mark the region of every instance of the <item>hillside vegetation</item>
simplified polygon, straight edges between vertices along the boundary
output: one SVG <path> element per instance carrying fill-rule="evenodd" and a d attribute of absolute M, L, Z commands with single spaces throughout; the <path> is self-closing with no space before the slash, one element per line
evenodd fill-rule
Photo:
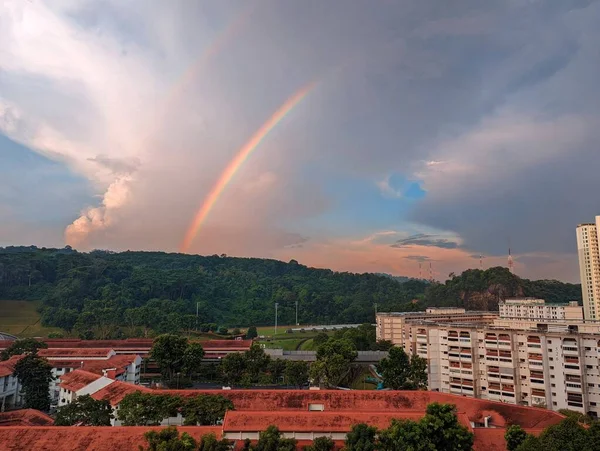
<path fill-rule="evenodd" d="M 189 255 L 158 252 L 128 252 L 116 253 L 104 251 L 81 253 L 68 248 L 52 249 L 29 247 L 8 247 L 0 250 L 0 299 L 40 301 L 42 325 L 58 327 L 86 336 L 104 338 L 211 328 L 216 331 L 216 325 L 234 327 L 273 324 L 275 302 L 279 303 L 279 324 L 295 324 L 295 302 L 299 304 L 299 323 L 304 324 L 361 323 L 374 321 L 374 303 L 378 304 L 379 311 L 421 310 L 428 306 L 464 306 L 473 309 L 495 309 L 499 299 L 516 295 L 539 296 L 553 302 L 580 299 L 580 286 L 553 281 L 531 281 L 518 278 L 503 268 L 493 268 L 486 271 L 470 270 L 459 276 L 453 276 L 444 284 L 412 280 L 401 283 L 389 276 L 344 273 L 306 267 L 293 260 L 287 263 L 268 259 Z"/>

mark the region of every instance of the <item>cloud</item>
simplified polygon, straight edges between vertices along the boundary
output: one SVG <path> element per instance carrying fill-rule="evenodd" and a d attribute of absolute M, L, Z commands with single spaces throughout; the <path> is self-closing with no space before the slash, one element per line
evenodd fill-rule
<path fill-rule="evenodd" d="M 94 162 L 103 167 L 111 171 L 113 174 L 118 175 L 130 174 L 134 172 L 140 164 L 139 159 L 135 158 L 126 159 L 112 158 L 105 155 L 97 155 L 96 157 L 86 159 L 89 161 Z"/>
<path fill-rule="evenodd" d="M 410 255 L 434 259 L 441 274 L 472 266 L 472 255 L 487 254 L 486 264 L 503 263 L 509 239 L 517 262 L 527 274 L 572 274 L 575 224 L 588 221 L 598 212 L 599 170 L 600 112 L 597 97 L 600 4 L 596 2 L 466 1 L 449 10 L 433 0 L 414 2 L 377 2 L 377 7 L 335 0 L 304 5 L 286 2 L 246 10 L 228 1 L 209 4 L 147 0 L 88 2 L 3 2 L 0 11 L 0 132 L 85 177 L 97 197 L 79 201 L 67 220 L 46 236 L 62 235 L 82 249 L 94 248 L 175 250 L 200 205 L 225 166 L 262 123 L 299 87 L 316 78 L 318 86 L 271 131 L 222 193 L 192 248 L 193 252 L 294 258 L 295 252 L 307 262 L 352 270 L 413 271 Z M 336 180 L 353 180 L 355 189 L 336 186 Z M 516 259 L 550 255 L 557 261 Z M 11 236 L 18 237 L 18 224 L 11 226 Z M 5 180 L 3 191 L 15 193 Z M 355 211 L 367 213 L 351 221 Z"/>
<path fill-rule="evenodd" d="M 427 256 L 421 255 L 410 255 L 403 257 L 405 259 L 420 262 L 431 261 L 431 258 Z"/>
<path fill-rule="evenodd" d="M 459 243 L 446 238 L 439 238 L 438 239 L 436 235 L 418 234 L 405 239 L 399 240 L 390 246 L 396 248 L 403 248 L 413 246 L 428 246 L 441 248 L 448 249 L 454 249 L 459 247 Z"/>

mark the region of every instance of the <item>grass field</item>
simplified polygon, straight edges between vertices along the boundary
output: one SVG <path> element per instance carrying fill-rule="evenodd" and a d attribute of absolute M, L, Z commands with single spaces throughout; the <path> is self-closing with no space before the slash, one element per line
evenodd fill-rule
<path fill-rule="evenodd" d="M 0 331 L 15 335 L 21 337 L 45 337 L 52 332 L 63 332 L 58 328 L 51 328 L 43 327 L 40 322 L 40 314 L 36 311 L 40 303 L 33 301 L 0 300 Z"/>
<path fill-rule="evenodd" d="M 281 348 L 285 350 L 313 350 L 312 339 L 321 332 L 314 332 L 311 328 L 307 328 L 304 332 L 296 331 L 292 333 L 285 333 L 286 329 L 301 327 L 303 326 L 279 326 L 276 334 L 273 326 L 264 326 L 256 328 L 259 336 L 264 336 L 264 339 L 259 339 L 259 342 L 269 348 Z M 335 332 L 329 331 L 331 332 L 325 332 L 329 335 L 331 335 Z"/>

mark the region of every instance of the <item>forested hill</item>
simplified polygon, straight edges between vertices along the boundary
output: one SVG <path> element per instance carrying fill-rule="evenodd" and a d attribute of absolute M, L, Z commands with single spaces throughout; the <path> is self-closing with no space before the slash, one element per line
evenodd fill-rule
<path fill-rule="evenodd" d="M 581 299 L 580 286 L 556 281 L 532 281 L 518 278 L 504 268 L 492 268 L 486 271 L 470 270 L 459 276 L 453 276 L 443 284 L 414 280 L 401 283 L 390 276 L 344 273 L 306 267 L 293 260 L 288 263 L 268 259 L 189 255 L 158 252 L 126 252 L 118 253 L 99 251 L 80 253 L 69 248 L 51 249 L 28 247 L 0 248 L 0 299 L 41 300 L 43 325 L 90 333 L 99 338 L 154 332 L 174 332 L 196 327 L 196 308 L 200 324 L 215 323 L 222 326 L 237 327 L 272 324 L 274 320 L 274 303 L 279 303 L 279 324 L 295 323 L 295 302 L 299 304 L 299 323 L 305 324 L 360 323 L 374 321 L 374 303 L 382 311 L 422 310 L 428 306 L 464 306 L 470 309 L 497 309 L 498 300 L 513 296 L 538 296 L 552 303 Z"/>
<path fill-rule="evenodd" d="M 299 302 L 299 321 L 304 324 L 359 323 L 374 320 L 374 303 L 387 310 L 402 310 L 405 304 L 424 292 L 425 282 L 413 281 L 401 284 L 390 278 L 369 274 L 338 273 L 330 270 L 309 268 L 294 261 L 287 263 L 267 259 L 188 255 L 157 252 L 128 252 L 116 253 L 100 251 L 81 253 L 69 249 L 45 249 L 14 247 L 0 250 L 0 299 L 35 299 L 43 301 L 44 311 L 42 318 L 45 325 L 52 325 L 69 329 L 75 326 L 78 330 L 102 327 L 101 335 L 114 333 L 110 324 L 121 321 L 124 326 L 148 328 L 160 331 L 183 329 L 195 324 L 196 308 L 201 322 L 230 326 L 273 324 L 275 302 L 279 303 L 279 324 L 295 323 L 295 301 Z"/>
<path fill-rule="evenodd" d="M 503 267 L 495 267 L 487 270 L 472 269 L 464 272 L 460 275 L 450 274 L 450 278 L 443 284 L 435 283 L 428 287 L 425 294 L 425 304 L 439 306 L 458 306 L 473 310 L 498 310 L 498 301 L 513 297 L 535 297 L 543 299 L 551 303 L 573 301 L 577 300 L 580 304 L 582 298 L 581 285 L 561 282 L 554 280 L 540 280 L 534 281 L 520 278 Z"/>

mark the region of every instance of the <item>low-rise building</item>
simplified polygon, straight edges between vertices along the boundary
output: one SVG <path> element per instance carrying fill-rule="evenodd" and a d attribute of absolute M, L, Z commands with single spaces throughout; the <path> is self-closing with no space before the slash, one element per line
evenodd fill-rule
<path fill-rule="evenodd" d="M 22 402 L 22 398 L 20 392 L 20 385 L 14 373 L 16 364 L 20 360 L 21 356 L 13 356 L 8 360 L 0 362 L 0 412 L 20 406 Z"/>

